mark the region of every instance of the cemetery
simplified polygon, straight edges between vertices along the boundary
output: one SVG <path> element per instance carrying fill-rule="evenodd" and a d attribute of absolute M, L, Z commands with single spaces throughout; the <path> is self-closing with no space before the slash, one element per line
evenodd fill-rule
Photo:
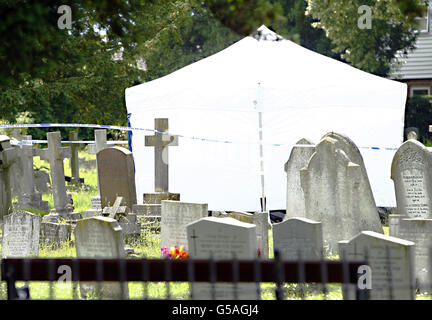
<path fill-rule="evenodd" d="M 366 72 L 297 44 L 263 25 L 225 48 L 165 75 L 146 81 L 128 81 L 120 91 L 125 104 L 119 115 L 114 109 L 100 111 L 88 105 L 76 114 L 92 109 L 95 121 L 60 121 L 46 113 L 46 121 L 0 122 L 0 300 L 339 300 L 432 300 L 432 145 L 418 127 L 403 131 L 408 84 Z M 187 314 L 192 311 L 179 304 L 176 314 Z M 255 63 L 264 59 L 269 65 Z"/>

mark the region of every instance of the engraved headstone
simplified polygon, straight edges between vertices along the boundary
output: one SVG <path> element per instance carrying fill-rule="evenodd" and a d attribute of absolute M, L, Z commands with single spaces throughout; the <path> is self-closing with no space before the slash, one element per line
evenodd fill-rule
<path fill-rule="evenodd" d="M 413 264 L 414 244 L 415 243 L 394 237 L 387 236 L 371 231 L 364 231 L 349 240 L 339 241 L 339 257 L 348 261 L 363 261 L 367 260 L 368 265 L 371 269 L 371 283 L 372 289 L 369 290 L 369 299 L 374 300 L 409 300 L 413 299 L 415 295 L 414 268 Z M 347 290 L 343 290 L 343 295 L 344 299 L 349 300 L 355 299 L 358 284 L 347 285 Z"/>
<path fill-rule="evenodd" d="M 11 257 L 21 257 L 38 256 L 39 250 L 39 237 L 41 220 L 40 216 L 24 211 L 16 211 L 4 217 L 2 245 L 2 258 Z"/>
<path fill-rule="evenodd" d="M 359 184 L 357 190 L 356 200 L 353 204 L 352 210 L 354 210 L 353 215 L 356 216 L 360 224 L 360 231 L 366 230 L 380 233 L 384 233 L 370 183 L 363 158 L 358 148 L 352 140 L 346 136 L 340 133 L 330 132 L 323 137 L 329 137 L 336 140 L 336 148 L 337 148 L 345 152 L 350 161 L 360 166 L 361 171 Z"/>
<path fill-rule="evenodd" d="M 206 217 L 187 225 L 187 234 L 190 257 L 194 259 L 207 259 L 211 258 L 216 259 L 253 259 L 257 258 L 256 243 L 256 226 L 252 224 L 241 222 L 232 218 Z M 191 286 L 194 299 L 230 300 L 237 299 L 252 300 L 257 298 L 256 289 L 256 284 L 252 283 L 239 284 L 225 283 L 217 283 L 213 286 L 209 283 L 204 283 L 194 282 Z"/>
<path fill-rule="evenodd" d="M 300 170 L 308 164 L 310 158 L 315 151 L 315 144 L 306 139 L 301 139 L 296 144 L 297 146 L 293 147 L 289 158 L 284 167 L 287 177 L 286 211 L 286 213 L 283 219 L 285 220 L 292 217 L 305 217 L 305 205 L 303 189 L 301 188 L 300 175 Z M 305 145 L 303 146 L 298 145 Z"/>
<path fill-rule="evenodd" d="M 99 216 L 90 218 L 77 221 L 74 231 L 76 246 L 76 254 L 78 258 L 125 258 L 124 242 L 122 230 L 120 226 L 116 220 L 106 217 Z M 100 296 L 104 298 L 114 299 L 127 298 L 129 294 L 127 284 L 105 282 L 99 286 L 93 283 L 85 283 L 81 282 L 80 287 L 81 297 L 85 298 L 87 294 L 92 295 Z"/>
<path fill-rule="evenodd" d="M 191 203 L 176 201 L 165 200 L 162 201 L 161 218 L 161 248 L 169 248 L 175 246 L 179 247 L 183 245 L 187 251 L 188 245 L 187 235 L 186 232 L 186 225 L 208 215 L 208 205 L 204 203 Z"/>
<path fill-rule="evenodd" d="M 56 248 L 60 247 L 62 244 L 71 240 L 72 229 L 72 225 L 67 223 L 42 222 L 41 226 L 40 239 L 40 243 L 46 246 Z"/>
<path fill-rule="evenodd" d="M 287 260 L 297 260 L 301 259 L 306 260 L 312 260 L 321 259 L 324 255 L 323 249 L 322 226 L 321 222 L 314 221 L 303 217 L 294 217 L 273 225 L 273 247 L 275 251 L 278 250 L 282 259 Z"/>
<path fill-rule="evenodd" d="M 423 293 L 430 292 L 432 291 L 431 282 L 431 272 L 432 234 L 432 219 L 412 219 L 398 219 L 398 224 L 397 233 L 395 236 L 415 243 L 414 252 L 414 258 L 415 274 L 417 285 L 416 287 Z"/>
<path fill-rule="evenodd" d="M 394 182 L 398 214 L 402 217 L 428 219 L 432 218 L 432 153 L 427 150 L 425 146 L 418 141 L 410 139 L 403 143 L 399 148 L 395 154 L 392 162 L 391 173 L 391 177 Z"/>
<path fill-rule="evenodd" d="M 361 169 L 359 165 L 351 162 L 345 152 L 337 147 L 338 142 L 334 139 L 329 137 L 324 137 L 316 147 L 316 151 L 312 156 L 307 166 L 300 171 L 301 183 L 304 193 L 306 218 L 317 221 L 322 223 L 324 245 L 331 253 L 337 251 L 337 242 L 343 240 L 350 238 L 363 230 L 364 217 L 360 216 L 362 210 L 358 210 L 361 206 L 359 195 L 361 183 Z"/>
<path fill-rule="evenodd" d="M 97 154 L 97 162 L 99 189 L 101 198 L 102 208 L 113 205 L 117 197 L 120 196 L 124 197 L 126 205 L 131 211 L 133 204 L 136 204 L 136 194 L 134 170 L 134 162 L 132 152 L 122 147 L 113 147 L 101 150 Z"/>

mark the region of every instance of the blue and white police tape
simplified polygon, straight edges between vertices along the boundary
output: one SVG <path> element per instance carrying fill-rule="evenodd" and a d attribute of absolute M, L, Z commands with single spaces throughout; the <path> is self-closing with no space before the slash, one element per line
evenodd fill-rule
<path fill-rule="evenodd" d="M 59 123 L 55 124 L 18 124 L 0 125 L 0 128 L 33 128 L 76 127 L 106 129 L 128 131 L 142 131 L 165 134 L 168 135 L 176 135 L 167 131 L 136 127 L 129 127 L 108 125 L 90 124 L 72 124 Z M 259 144 L 280 147 L 278 146 L 293 147 L 315 147 L 315 145 L 301 145 L 286 143 L 267 143 L 259 141 L 234 141 L 211 139 L 192 136 L 186 136 L 177 134 L 176 136 L 183 138 L 203 141 L 207 142 L 211 142 L 235 144 Z M 363 146 L 358 149 L 383 150 L 397 150 L 399 147 L 375 147 Z M 62 143 L 79 143 L 94 144 L 96 141 L 62 141 Z M 116 144 L 127 144 L 127 141 L 107 141 L 107 143 Z M 46 143 L 46 140 L 30 140 L 34 143 Z"/>

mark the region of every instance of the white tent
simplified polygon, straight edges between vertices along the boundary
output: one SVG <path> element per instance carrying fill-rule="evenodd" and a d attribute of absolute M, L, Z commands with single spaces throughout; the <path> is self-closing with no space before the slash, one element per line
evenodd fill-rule
<path fill-rule="evenodd" d="M 180 135 L 179 146 L 169 148 L 169 174 L 170 192 L 180 192 L 182 201 L 207 202 L 210 210 L 260 210 L 260 199 L 264 189 L 268 210 L 285 209 L 286 185 L 285 163 L 295 142 L 302 138 L 307 138 L 317 143 L 326 132 L 334 131 L 347 135 L 357 144 L 363 156 L 376 201 L 378 206 L 395 206 L 394 186 L 390 178 L 391 161 L 395 151 L 381 148 L 397 148 L 403 141 L 404 112 L 406 97 L 406 84 L 378 77 L 359 70 L 348 65 L 316 53 L 284 39 L 262 25 L 257 36 L 249 36 L 214 55 L 199 61 L 161 78 L 126 89 L 126 101 L 131 127 L 154 129 L 154 118 L 169 118 L 169 133 Z M 142 203 L 142 193 L 154 191 L 154 147 L 144 147 L 144 135 L 153 135 L 153 132 L 133 131 L 132 145 L 135 161 L 138 203 Z M 260 145 L 262 145 L 263 165 L 261 169 Z M 361 147 L 378 147 L 381 149 L 367 149 Z"/>

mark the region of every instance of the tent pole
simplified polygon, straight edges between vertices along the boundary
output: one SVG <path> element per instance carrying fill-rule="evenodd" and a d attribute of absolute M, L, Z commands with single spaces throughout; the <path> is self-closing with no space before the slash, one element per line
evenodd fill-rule
<path fill-rule="evenodd" d="M 260 161 L 261 189 L 261 210 L 262 212 L 266 212 L 266 202 L 265 191 L 264 170 L 264 163 L 263 142 L 263 138 L 262 117 L 262 112 L 258 112 L 259 124 L 259 130 L 260 150 Z"/>

